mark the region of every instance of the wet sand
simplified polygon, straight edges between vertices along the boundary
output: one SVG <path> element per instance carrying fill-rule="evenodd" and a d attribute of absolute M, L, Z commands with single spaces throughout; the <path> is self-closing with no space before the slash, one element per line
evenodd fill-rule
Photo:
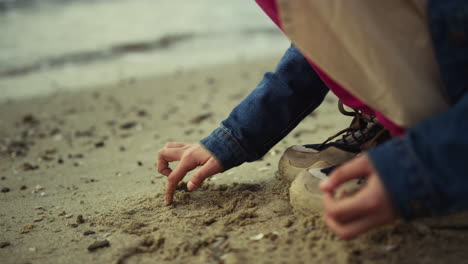
<path fill-rule="evenodd" d="M 0 263 L 7 263 L 467 263 L 468 230 L 463 219 L 454 225 L 442 225 L 436 221 L 401 223 L 374 231 L 353 241 L 341 241 L 324 227 L 319 213 L 312 217 L 305 217 L 295 213 L 288 203 L 288 186 L 276 178 L 277 163 L 282 151 L 289 145 L 319 142 L 349 124 L 350 120 L 337 112 L 337 99 L 330 95 L 319 109 L 267 154 L 262 160 L 244 165 L 213 177 L 199 190 L 190 193 L 182 186 L 177 190 L 174 206 L 163 206 L 163 187 L 166 179 L 157 173 L 155 166 L 157 151 L 168 141 L 195 142 L 210 133 L 235 105 L 253 89 L 265 71 L 273 70 L 278 57 L 254 61 L 246 61 L 143 79 L 126 79 L 117 84 L 94 89 L 19 100 L 0 105 L 0 186 L 3 190 L 0 194 Z M 87 249 L 92 243 L 105 240 L 109 242 L 96 247 Z"/>

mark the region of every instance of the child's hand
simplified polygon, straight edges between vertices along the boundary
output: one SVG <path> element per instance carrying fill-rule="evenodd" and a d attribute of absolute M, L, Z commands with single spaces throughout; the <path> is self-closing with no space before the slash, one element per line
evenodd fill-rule
<path fill-rule="evenodd" d="M 393 222 L 396 218 L 396 214 L 377 172 L 373 167 L 366 154 L 351 161 L 336 169 L 329 177 L 320 184 L 320 188 L 325 192 L 323 200 L 325 212 L 324 217 L 326 225 L 343 239 L 351 239 L 373 228 Z M 335 200 L 332 195 L 333 190 L 341 184 L 349 180 L 361 178 L 362 177 L 366 178 L 367 180 L 364 186 L 356 194 L 341 200 Z"/>
<path fill-rule="evenodd" d="M 206 149 L 199 144 L 188 144 L 173 142 L 168 142 L 164 148 L 159 151 L 158 156 L 158 171 L 163 175 L 168 176 L 168 180 L 165 191 L 165 202 L 167 206 L 173 202 L 173 196 L 178 184 L 188 172 L 199 166 L 202 166 L 191 178 L 187 185 L 188 190 L 194 190 L 198 188 L 206 178 L 222 171 L 222 166 Z M 174 161 L 180 161 L 178 165 L 173 170 L 169 167 L 169 163 Z"/>

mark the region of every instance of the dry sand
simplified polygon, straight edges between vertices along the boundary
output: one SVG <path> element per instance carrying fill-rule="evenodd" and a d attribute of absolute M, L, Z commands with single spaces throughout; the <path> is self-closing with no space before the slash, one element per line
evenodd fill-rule
<path fill-rule="evenodd" d="M 258 82 L 265 71 L 272 70 L 278 57 L 253 62 L 243 61 L 232 64 L 140 80 L 127 80 L 115 85 L 89 91 L 61 94 L 0 104 L 0 133 L 2 148 L 0 158 L 0 228 L 0 263 L 468 263 L 468 233 L 466 225 L 442 226 L 436 222 L 401 223 L 374 231 L 350 242 L 341 241 L 323 226 L 320 215 L 305 217 L 294 213 L 288 202 L 287 186 L 275 177 L 277 163 L 282 150 L 292 144 L 318 142 L 347 125 L 350 120 L 339 115 L 336 109 L 336 98 L 329 96 L 319 110 L 305 119 L 302 124 L 260 161 L 247 164 L 211 178 L 200 190 L 188 192 L 182 185 L 177 193 L 174 206 L 163 206 L 163 187 L 166 180 L 154 170 L 157 151 L 168 141 L 195 142 L 207 135 Z M 109 244 L 90 252 L 88 246 L 105 238 Z"/>

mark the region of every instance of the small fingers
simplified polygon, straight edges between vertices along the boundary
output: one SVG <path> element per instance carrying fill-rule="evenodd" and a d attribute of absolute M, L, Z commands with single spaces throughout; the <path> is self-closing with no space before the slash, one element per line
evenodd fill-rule
<path fill-rule="evenodd" d="M 180 148 L 186 146 L 187 144 L 180 142 L 168 142 L 165 144 L 165 148 Z"/>
<path fill-rule="evenodd" d="M 203 182 L 205 179 L 211 176 L 220 172 L 221 172 L 222 168 L 218 161 L 213 158 L 212 158 L 206 162 L 191 178 L 186 187 L 190 190 L 194 190 L 198 188 Z"/>
<path fill-rule="evenodd" d="M 327 179 L 323 180 L 320 184 L 321 191 L 330 192 L 343 183 L 352 179 L 355 179 L 367 176 L 370 173 L 371 169 L 367 156 L 362 156 L 348 162 L 344 164 L 333 171 Z"/>
<path fill-rule="evenodd" d="M 181 161 L 181 162 L 173 171 L 168 177 L 168 180 L 166 185 L 165 194 L 165 201 L 166 205 L 170 205 L 172 202 L 174 193 L 177 188 L 178 184 L 190 170 L 194 169 L 197 165 L 191 161 L 187 160 L 188 161 Z"/>
<path fill-rule="evenodd" d="M 324 207 L 326 214 L 334 219 L 339 222 L 344 223 L 348 222 L 367 214 L 377 209 L 378 205 L 378 201 L 367 195 L 366 191 L 367 190 L 363 189 L 352 196 L 342 199 L 337 200 L 333 198 L 331 193 L 325 193 L 323 197 L 323 201 Z"/>
<path fill-rule="evenodd" d="M 157 164 L 158 168 L 158 172 L 166 176 L 170 176 L 169 175 L 172 171 L 169 167 L 169 162 L 180 160 L 184 150 L 179 148 L 165 148 L 158 152 L 158 160 Z"/>

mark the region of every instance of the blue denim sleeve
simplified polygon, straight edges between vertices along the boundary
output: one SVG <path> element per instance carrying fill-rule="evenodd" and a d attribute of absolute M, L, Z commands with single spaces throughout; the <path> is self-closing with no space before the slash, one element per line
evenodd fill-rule
<path fill-rule="evenodd" d="M 468 94 L 465 94 L 451 109 L 432 118 L 410 129 L 404 137 L 393 140 L 370 151 L 369 155 L 385 186 L 395 206 L 402 217 L 408 220 L 421 216 L 442 216 L 468 209 L 468 168 L 467 164 L 468 142 L 467 132 L 468 128 Z"/>
<path fill-rule="evenodd" d="M 263 156 L 267 151 L 288 134 L 304 118 L 320 105 L 328 92 L 328 88 L 323 82 L 305 58 L 295 46 L 291 45 L 282 58 L 274 72 L 269 72 L 265 74 L 263 79 L 253 91 L 237 106 L 233 109 L 228 118 L 221 123 L 220 127 L 215 130 L 207 137 L 199 142 L 216 157 L 222 164 L 224 171 L 243 163 L 257 160 Z"/>
<path fill-rule="evenodd" d="M 468 127 L 468 94 L 466 70 L 468 66 L 468 2 L 464 0 L 429 0 L 428 5 L 428 20 L 436 56 L 444 85 L 446 95 L 452 104 L 452 108 L 410 129 L 406 136 L 389 142 L 371 151 L 369 155 L 395 205 L 402 217 L 408 220 L 421 216 L 437 216 L 446 215 L 468 209 L 468 161 L 467 157 L 468 149 L 468 139 L 467 135 Z"/>

